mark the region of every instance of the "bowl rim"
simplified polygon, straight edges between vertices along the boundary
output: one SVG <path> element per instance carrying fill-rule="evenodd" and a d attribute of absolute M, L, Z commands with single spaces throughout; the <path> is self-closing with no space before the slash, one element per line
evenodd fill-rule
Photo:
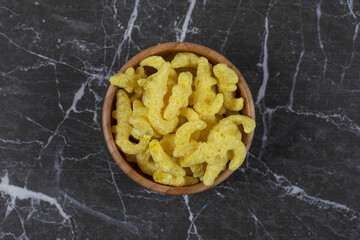
<path fill-rule="evenodd" d="M 202 182 L 194 185 L 182 187 L 167 186 L 148 179 L 144 177 L 133 168 L 122 156 L 114 141 L 113 133 L 111 131 L 111 113 L 114 102 L 116 90 L 119 88 L 110 84 L 106 93 L 104 100 L 102 115 L 102 128 L 106 144 L 110 153 L 115 161 L 125 174 L 137 183 L 148 189 L 161 193 L 173 195 L 185 195 L 197 193 L 210 189 L 221 183 L 231 175 L 234 171 L 229 170 L 228 168 L 219 175 L 215 180 L 213 185 L 209 187 L 205 186 Z M 135 66 L 142 60 L 149 56 L 155 55 L 173 50 L 175 52 L 192 52 L 205 57 L 209 59 L 210 62 L 225 63 L 236 72 L 239 78 L 238 87 L 244 100 L 244 107 L 241 111 L 242 114 L 255 120 L 255 108 L 253 98 L 250 90 L 244 78 L 239 70 L 226 58 L 218 52 L 200 44 L 185 42 L 167 42 L 147 48 L 134 56 L 121 67 L 118 73 L 124 72 L 127 68 Z M 244 143 L 248 152 L 254 136 L 254 131 L 249 134 L 244 134 L 242 140 Z M 243 114 L 244 111 L 248 114 Z"/>

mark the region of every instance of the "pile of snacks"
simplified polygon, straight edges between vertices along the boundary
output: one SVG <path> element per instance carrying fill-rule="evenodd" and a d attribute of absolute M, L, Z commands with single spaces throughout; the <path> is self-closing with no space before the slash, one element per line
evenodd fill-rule
<path fill-rule="evenodd" d="M 192 185 L 201 181 L 207 186 L 211 186 L 218 175 L 228 167 L 233 171 L 240 167 L 246 157 L 246 149 L 241 140 L 242 136 L 238 126 L 242 125 L 245 133 L 251 133 L 255 128 L 255 120 L 238 113 L 243 107 L 244 99 L 234 97 L 237 89 L 238 75 L 225 64 L 221 63 L 212 66 L 207 59 L 185 51 L 176 55 L 170 63 L 159 56 L 151 56 L 140 62 L 140 66 L 135 69 L 129 68 L 123 73 L 116 74 L 110 78 L 110 83 L 120 88 L 116 93 L 116 109 L 112 112 L 112 116 L 118 123 L 112 127 L 116 144 L 126 156 L 127 161 L 136 162 L 143 172 L 153 177 L 154 181 L 165 185 L 178 186 Z M 147 76 L 145 69 L 149 67 L 154 68 L 156 72 Z"/>

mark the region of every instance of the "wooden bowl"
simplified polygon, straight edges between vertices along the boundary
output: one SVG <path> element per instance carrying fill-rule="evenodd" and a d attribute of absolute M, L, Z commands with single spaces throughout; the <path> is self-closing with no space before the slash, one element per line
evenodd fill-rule
<path fill-rule="evenodd" d="M 118 88 L 117 86 L 110 85 L 106 94 L 103 107 L 102 119 L 103 131 L 107 146 L 112 156 L 121 169 L 133 180 L 144 187 L 161 193 L 177 195 L 183 195 L 201 192 L 211 188 L 204 185 L 201 182 L 194 185 L 183 187 L 175 187 L 163 185 L 153 181 L 152 177 L 144 174 L 136 164 L 128 162 L 124 159 L 124 156 L 117 147 L 114 141 L 114 137 L 111 131 L 111 126 L 117 123 L 111 116 L 111 112 L 115 109 L 115 94 Z M 192 52 L 198 55 L 206 57 L 212 64 L 225 63 L 236 72 L 239 78 L 238 87 L 241 95 L 244 99 L 244 107 L 241 111 L 241 114 L 245 115 L 255 120 L 255 110 L 252 95 L 244 78 L 238 69 L 226 58 L 217 52 L 204 46 L 198 44 L 181 42 L 170 42 L 157 45 L 149 48 L 139 53 L 129 60 L 119 71 L 120 74 L 130 67 L 137 67 L 141 61 L 147 57 L 154 55 L 162 56 L 165 60 L 171 60 L 177 52 Z M 227 169 L 220 174 L 216 179 L 212 187 L 216 186 L 230 176 L 234 172 Z M 242 140 L 245 145 L 247 150 L 249 150 L 255 132 L 248 134 L 243 134 Z"/>

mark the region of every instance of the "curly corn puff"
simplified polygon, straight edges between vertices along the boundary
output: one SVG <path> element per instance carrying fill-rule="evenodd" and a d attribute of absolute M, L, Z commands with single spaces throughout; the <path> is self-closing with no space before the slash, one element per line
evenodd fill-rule
<path fill-rule="evenodd" d="M 140 62 L 140 66 L 144 67 L 145 66 L 153 67 L 154 68 L 158 70 L 159 70 L 162 65 L 167 62 L 161 57 L 159 56 L 151 56 L 145 59 Z M 169 81 L 171 80 L 176 83 L 177 75 L 176 71 L 172 68 L 170 68 L 169 73 Z"/>
<path fill-rule="evenodd" d="M 224 96 L 224 106 L 228 109 L 232 111 L 240 111 L 243 107 L 244 100 L 242 97 L 238 98 L 234 98 L 234 92 L 236 91 L 237 87 L 236 85 L 238 81 L 238 76 L 235 71 L 230 68 L 225 64 L 221 63 L 215 65 L 213 69 L 214 74 L 218 79 L 218 86 L 219 92 L 223 94 Z"/>
<path fill-rule="evenodd" d="M 184 108 L 180 110 L 180 116 L 184 117 L 188 120 L 186 121 L 191 121 L 200 120 L 200 116 L 191 108 Z M 200 134 L 204 134 L 205 131 L 196 131 L 191 135 L 191 139 L 196 140 L 198 140 L 200 136 Z"/>
<path fill-rule="evenodd" d="M 148 111 L 146 107 L 144 107 L 140 100 L 137 99 L 133 101 L 133 111 L 132 115 L 129 119 L 129 122 L 133 127 L 131 131 L 131 135 L 135 138 L 139 140 L 143 137 L 146 136 L 150 138 L 154 135 L 154 131 L 147 119 L 147 111 Z"/>
<path fill-rule="evenodd" d="M 138 165 L 141 170 L 146 174 L 151 176 L 158 171 L 158 169 L 154 161 L 152 160 L 150 150 L 149 148 L 145 148 L 147 149 L 143 152 L 137 153 L 135 156 Z"/>
<path fill-rule="evenodd" d="M 230 121 L 237 125 L 242 125 L 245 133 L 249 133 L 255 130 L 256 124 L 254 120 L 246 116 L 237 114 L 239 115 L 232 115 L 225 118 L 220 121 L 221 122 L 225 122 Z"/>
<path fill-rule="evenodd" d="M 164 135 L 168 134 L 174 131 L 178 123 L 178 118 L 174 118 L 170 120 L 166 120 L 162 118 L 161 112 L 153 111 L 150 110 L 148 113 L 148 117 L 149 121 L 153 127 L 159 134 Z"/>
<path fill-rule="evenodd" d="M 175 176 L 185 176 L 186 174 L 185 170 L 175 162 L 165 153 L 159 142 L 155 139 L 149 143 L 149 147 L 151 155 L 154 161 L 161 170 L 166 173 L 171 174 Z"/>
<path fill-rule="evenodd" d="M 143 67 L 138 67 L 135 72 L 134 68 L 129 68 L 124 72 L 126 73 L 120 73 L 110 77 L 110 80 L 111 84 L 119 87 L 125 89 L 128 93 L 132 93 L 133 91 L 137 92 L 141 90 L 141 89 L 137 82 L 140 79 L 145 78 L 147 77 L 145 73 L 145 71 Z"/>
<path fill-rule="evenodd" d="M 129 122 L 132 112 L 129 98 L 125 91 L 121 89 L 119 89 L 116 94 L 116 109 L 112 113 L 112 117 L 117 120 L 117 124 L 112 127 L 112 131 L 115 135 L 115 141 L 116 145 L 120 147 L 123 152 L 129 154 L 136 154 L 145 150 L 149 142 L 151 137 L 144 135 L 140 140 L 139 144 L 132 143 L 129 139 L 131 131 L 131 126 Z"/>
<path fill-rule="evenodd" d="M 167 92 L 164 96 L 163 100 L 164 100 L 165 105 L 167 105 L 170 97 L 171 95 L 171 90 L 176 83 L 177 81 L 177 75 L 176 71 L 172 68 L 170 68 L 169 71 L 169 77 L 167 81 Z M 160 70 L 161 66 L 166 62 L 162 57 L 158 56 L 152 56 L 145 59 L 140 62 L 140 66 L 146 66 L 155 68 L 156 70 Z M 142 81 L 146 81 L 145 78 L 144 80 L 140 80 Z"/>
<path fill-rule="evenodd" d="M 171 66 L 174 68 L 196 68 L 198 64 L 198 57 L 196 54 L 188 52 L 184 52 L 184 53 L 177 53 L 171 62 Z"/>
<path fill-rule="evenodd" d="M 223 94 L 219 93 L 217 95 L 212 87 L 218 82 L 211 75 L 212 69 L 211 65 L 205 57 L 199 57 L 198 62 L 197 76 L 195 79 L 194 106 L 194 110 L 200 114 L 206 116 L 215 114 L 219 111 L 223 104 Z"/>
<path fill-rule="evenodd" d="M 144 88 L 144 91 L 142 99 L 143 103 L 148 109 L 152 109 L 160 112 L 162 108 L 164 105 L 164 103 L 163 99 L 168 90 L 167 84 L 170 68 L 170 63 L 166 62 L 159 68 L 157 72 L 149 76 L 146 80 L 144 78 L 143 80 L 137 82 Z"/>
<path fill-rule="evenodd" d="M 221 162 L 211 165 L 207 165 L 205 173 L 202 180 L 204 185 L 208 186 L 212 186 L 213 185 L 216 178 L 220 173 L 226 169 L 226 160 L 222 162 Z"/>
<path fill-rule="evenodd" d="M 193 177 L 202 177 L 204 175 L 205 171 L 204 164 L 202 163 L 198 164 L 195 164 L 190 166 L 190 170 L 192 171 L 193 175 Z"/>
<path fill-rule="evenodd" d="M 169 102 L 164 112 L 164 117 L 167 121 L 168 120 L 178 117 L 180 114 L 180 109 L 188 106 L 188 99 L 192 92 L 191 85 L 192 85 L 192 81 L 193 75 L 189 72 L 183 72 L 179 74 L 178 83 L 172 89 L 172 94 L 170 98 L 169 97 Z"/>
<path fill-rule="evenodd" d="M 184 157 L 181 163 L 184 166 L 190 166 L 205 162 L 208 164 L 205 173 L 203 181 L 206 186 L 211 186 L 218 173 L 222 171 L 221 169 L 226 165 L 229 150 L 233 152 L 233 158 L 230 162 L 229 167 L 230 170 L 235 170 L 241 165 L 245 158 L 246 154 L 246 150 L 245 146 L 241 141 L 242 136 L 236 124 L 244 124 L 244 131 L 248 132 L 253 130 L 255 126 L 255 121 L 239 114 L 240 118 L 231 116 L 220 121 L 210 132 L 206 143 L 200 143 L 195 151 Z"/>
<path fill-rule="evenodd" d="M 178 118 L 173 118 L 169 120 L 165 120 L 161 114 L 161 110 L 164 105 L 164 97 L 168 90 L 167 84 L 170 68 L 170 63 L 166 62 L 161 65 L 158 71 L 152 75 L 148 77 L 146 81 L 140 80 L 139 84 L 144 87 L 144 91 L 142 99 L 144 105 L 148 108 L 148 112 L 147 116 L 150 123 L 155 130 L 160 134 L 165 135 L 174 131 L 176 127 L 178 122 Z"/>
<path fill-rule="evenodd" d="M 199 120 L 200 118 L 197 112 L 196 112 L 191 108 L 184 108 L 180 110 L 180 112 L 181 116 L 185 117 L 188 121 L 192 121 Z"/>
<path fill-rule="evenodd" d="M 222 158 L 226 159 L 229 151 L 233 151 L 233 158 L 230 163 L 229 168 L 231 170 L 235 170 L 232 166 L 237 166 L 239 163 L 238 169 L 246 156 L 246 150 L 245 146 L 241 141 L 242 136 L 236 125 L 234 123 L 225 121 L 221 121 L 218 125 L 214 127 L 212 131 L 209 135 L 208 140 L 210 142 L 220 142 L 225 145 L 220 148 L 225 151 L 221 157 Z M 213 164 L 218 162 L 216 157 L 213 159 L 208 160 L 208 164 Z M 232 144 L 231 146 L 227 146 L 228 144 Z"/>
<path fill-rule="evenodd" d="M 238 114 L 243 107 L 243 98 L 235 98 L 235 92 L 237 88 L 238 77 L 236 73 L 226 65 L 221 63 L 212 67 L 206 58 L 200 57 L 193 53 L 186 52 L 176 54 L 171 63 L 166 61 L 161 56 L 151 56 L 140 62 L 140 66 L 135 70 L 131 68 L 110 78 L 111 83 L 121 88 L 116 93 L 116 108 L 112 113 L 112 117 L 118 122 L 112 128 L 117 146 L 124 152 L 128 161 L 137 163 L 142 172 L 153 177 L 154 181 L 165 185 L 176 186 L 186 186 L 195 184 L 201 181 L 207 186 L 211 186 L 219 174 L 227 168 L 233 171 L 240 167 L 246 157 L 246 148 L 242 141 L 242 135 L 239 129 L 240 124 L 246 134 L 253 131 L 255 127 L 255 121 L 248 117 Z M 151 71 L 149 67 L 155 68 L 156 72 L 147 76 L 146 72 Z M 130 137 L 137 139 L 138 143 L 131 142 Z"/>
<path fill-rule="evenodd" d="M 195 150 L 198 144 L 198 142 L 194 140 L 190 139 L 191 135 L 192 134 L 196 131 L 205 129 L 207 125 L 204 121 L 200 120 L 197 120 L 193 121 L 187 122 L 180 127 L 176 132 L 175 137 L 175 146 L 173 154 L 176 157 L 181 157 L 186 155 L 189 154 Z"/>

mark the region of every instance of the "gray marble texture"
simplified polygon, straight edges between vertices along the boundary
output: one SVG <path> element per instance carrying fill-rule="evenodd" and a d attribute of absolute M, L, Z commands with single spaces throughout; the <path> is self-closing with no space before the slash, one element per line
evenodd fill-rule
<path fill-rule="evenodd" d="M 360 239 L 360 233 L 360 38 L 360 2 L 351 0 L 249 1 L 202 0 L 180 1 L 121 0 L 83 1 L 60 1 L 0 0 L 0 13 L 0 239 Z M 130 57 L 150 46 L 169 41 L 187 41 L 205 45 L 223 54 L 240 69 L 248 83 L 256 103 L 257 125 L 254 141 L 244 165 L 222 184 L 203 193 L 187 196 L 168 196 L 147 190 L 129 179 L 114 162 L 104 142 L 101 126 L 101 113 L 104 96 L 109 84 L 108 80 Z"/>

